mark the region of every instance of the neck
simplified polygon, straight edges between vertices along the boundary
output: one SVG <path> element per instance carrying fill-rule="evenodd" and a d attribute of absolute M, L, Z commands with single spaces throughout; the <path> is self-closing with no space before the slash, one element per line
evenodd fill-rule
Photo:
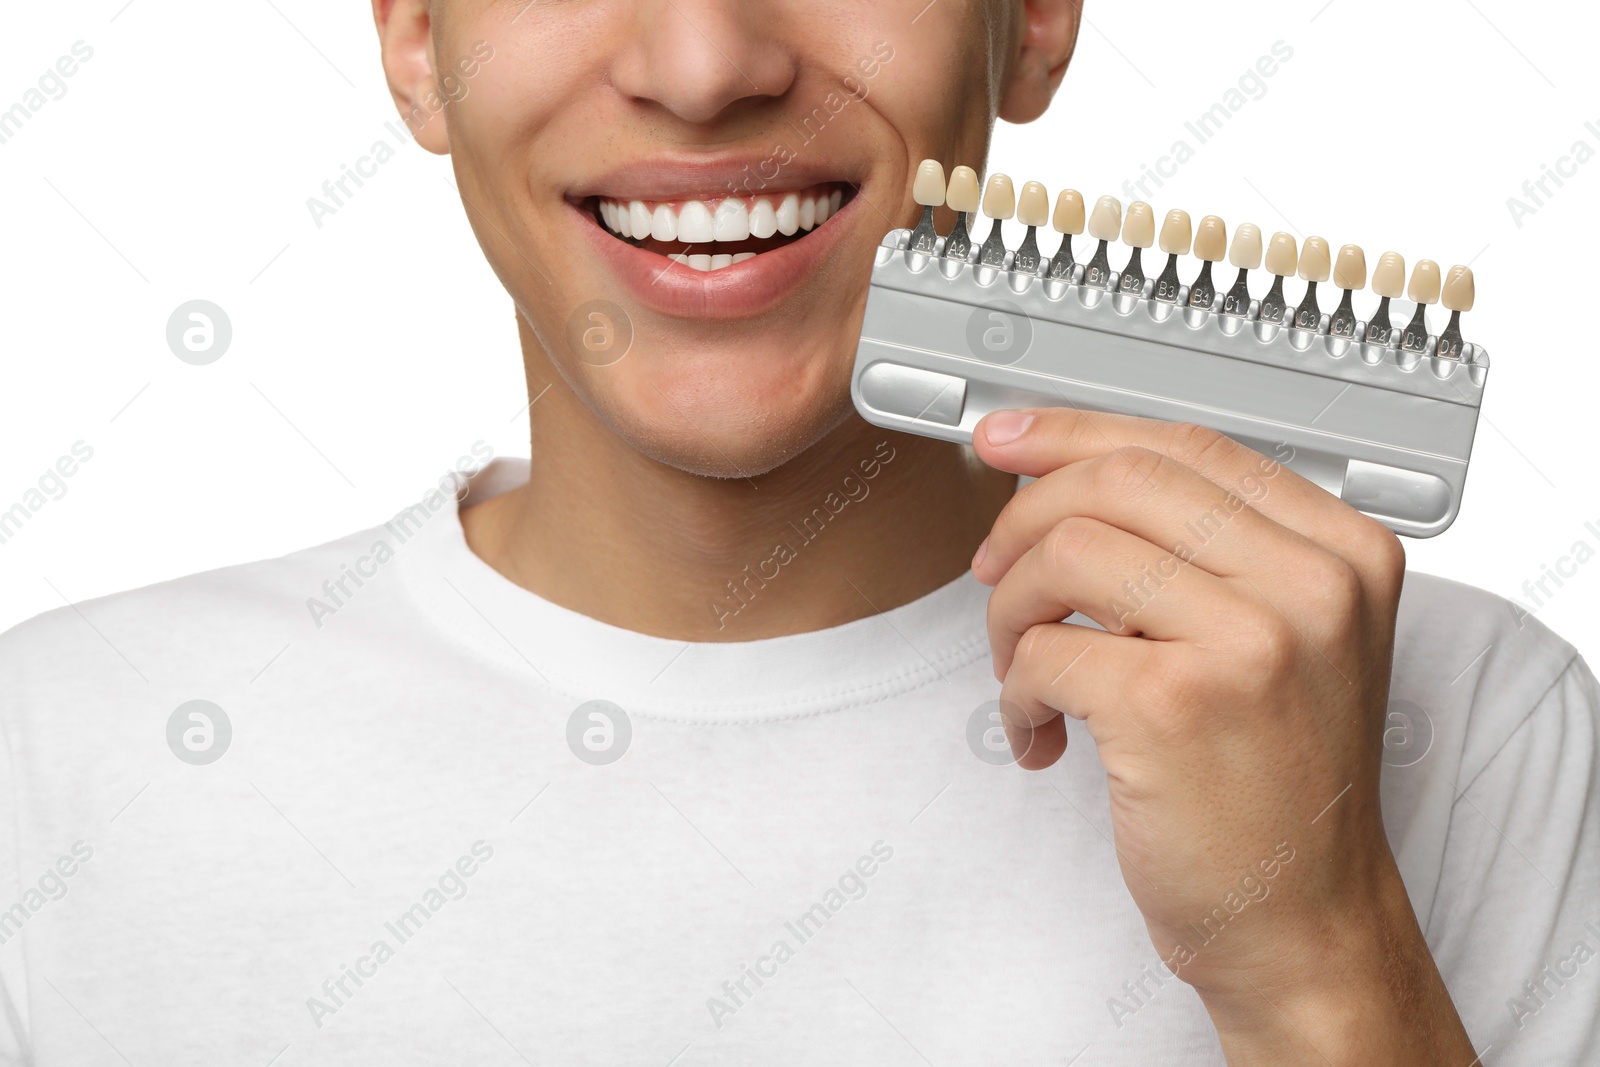
<path fill-rule="evenodd" d="M 723 479 L 688 473 L 643 455 L 598 419 L 556 372 L 532 338 L 523 330 L 530 396 L 540 396 L 530 412 L 533 463 L 528 484 L 461 512 L 470 548 L 509 580 L 555 603 L 620 628 L 683 641 L 741 641 L 800 633 L 838 625 L 909 603 L 960 576 L 1016 486 L 1017 476 L 986 467 L 957 445 L 873 427 L 853 412 L 815 446 L 765 474 Z"/>

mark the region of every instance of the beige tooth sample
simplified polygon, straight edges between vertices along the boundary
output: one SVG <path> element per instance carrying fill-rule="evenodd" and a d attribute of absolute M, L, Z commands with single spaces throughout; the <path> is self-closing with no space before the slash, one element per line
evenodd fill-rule
<path fill-rule="evenodd" d="M 1469 268 L 1464 266 L 1454 266 L 1450 271 L 1443 285 L 1441 302 L 1445 308 L 1453 312 L 1463 312 L 1472 310 L 1475 298 L 1475 286 L 1473 274 Z"/>
<path fill-rule="evenodd" d="M 937 207 L 942 206 L 946 203 L 946 183 L 943 167 L 937 160 L 925 159 L 919 165 L 913 185 L 913 198 L 918 205 Z"/>
<path fill-rule="evenodd" d="M 1213 215 L 1207 215 L 1200 221 L 1193 243 L 1193 254 L 1205 262 L 1216 262 L 1222 260 L 1226 254 L 1227 244 L 1226 225 L 1220 217 Z"/>
<path fill-rule="evenodd" d="M 955 211 L 971 213 L 980 209 L 980 188 L 976 172 L 968 166 L 962 165 L 952 169 L 945 195 L 946 204 Z"/>
<path fill-rule="evenodd" d="M 1088 220 L 1088 233 L 1100 243 L 1084 271 L 1084 285 L 1110 290 L 1112 274 L 1107 250 L 1109 242 L 1117 239 L 1121 231 L 1122 211 L 1120 202 L 1113 196 L 1102 196 L 1097 202 Z"/>
<path fill-rule="evenodd" d="M 1088 230 L 1091 237 L 1101 241 L 1112 241 L 1118 238 L 1121 227 L 1122 208 L 1120 201 L 1111 196 L 1102 196 L 1098 201 L 1088 221 Z"/>
<path fill-rule="evenodd" d="M 1251 223 L 1243 223 L 1236 229 L 1229 255 L 1229 261 L 1231 265 L 1242 270 L 1258 269 L 1261 265 L 1263 254 L 1263 239 L 1259 227 Z"/>
<path fill-rule="evenodd" d="M 1145 275 L 1142 264 L 1142 250 L 1151 247 L 1155 240 L 1155 219 L 1153 207 L 1142 201 L 1134 201 L 1129 204 L 1123 221 L 1122 241 L 1131 248 L 1129 259 L 1121 273 L 1120 290 L 1125 293 L 1142 294 L 1145 281 Z"/>
<path fill-rule="evenodd" d="M 1441 294 L 1441 277 L 1439 265 L 1433 261 L 1424 259 L 1419 261 L 1415 266 L 1408 289 L 1408 299 L 1421 305 L 1437 303 Z"/>
<path fill-rule="evenodd" d="M 1296 242 L 1292 235 L 1280 231 L 1274 234 L 1266 251 L 1265 262 L 1267 270 L 1277 276 L 1286 277 L 1295 275 L 1298 264 L 1298 252 Z"/>
<path fill-rule="evenodd" d="M 1024 184 L 1018 202 L 1016 214 L 1017 220 L 1027 227 L 1040 227 L 1048 224 L 1050 211 L 1047 189 L 1039 182 L 1031 181 Z"/>
<path fill-rule="evenodd" d="M 913 200 L 923 208 L 920 219 L 909 237 L 908 248 L 913 251 L 931 253 L 935 251 L 938 237 L 935 227 L 934 208 L 944 205 L 946 197 L 946 184 L 942 165 L 937 160 L 925 159 L 919 164 L 913 183 Z M 819 225 L 831 215 L 832 208 L 831 193 L 817 197 L 816 221 Z M 752 232 L 756 231 L 755 221 L 752 217 Z"/>
<path fill-rule="evenodd" d="M 990 177 L 985 188 L 982 204 L 983 213 L 994 220 L 1010 219 L 1015 215 L 1016 198 L 1012 181 L 1009 176 L 998 172 Z"/>
<path fill-rule="evenodd" d="M 1058 195 L 1051 221 L 1052 228 L 1062 235 L 1062 241 L 1050 264 L 1047 274 L 1050 278 L 1068 277 L 1075 263 L 1072 247 L 1072 236 L 1083 234 L 1085 227 L 1085 202 L 1080 192 L 1069 188 L 1061 191 Z"/>
<path fill-rule="evenodd" d="M 1442 277 L 1438 263 L 1426 259 L 1416 262 L 1408 288 L 1408 298 L 1417 304 L 1415 314 L 1403 332 L 1401 342 L 1402 350 L 1419 353 L 1425 351 L 1427 338 L 1426 307 L 1437 302 L 1441 294 Z"/>
<path fill-rule="evenodd" d="M 1368 342 L 1387 345 L 1390 341 L 1393 330 L 1390 320 L 1389 311 L 1391 299 L 1402 296 L 1405 288 L 1406 274 L 1405 259 L 1398 253 L 1389 250 L 1381 256 L 1371 278 L 1374 293 L 1381 298 L 1379 306 L 1368 323 L 1366 338 Z"/>
<path fill-rule="evenodd" d="M 1018 201 L 1016 214 L 1017 220 L 1027 227 L 1024 239 L 1014 255 L 1010 270 L 1030 274 L 1037 274 L 1041 259 L 1037 242 L 1037 228 L 1049 224 L 1049 204 L 1048 191 L 1040 182 L 1030 181 L 1024 184 Z"/>
<path fill-rule="evenodd" d="M 1180 294 L 1181 282 L 1178 272 L 1178 257 L 1189 253 L 1192 243 L 1192 225 L 1189 214 L 1181 209 L 1173 209 L 1167 213 L 1160 232 L 1159 245 L 1162 251 L 1168 254 L 1168 261 L 1154 287 L 1153 294 L 1155 299 L 1169 303 L 1176 303 Z"/>
<path fill-rule="evenodd" d="M 1404 293 L 1406 274 L 1406 266 L 1404 258 L 1398 253 L 1390 251 L 1382 255 L 1372 277 L 1372 286 L 1375 294 L 1383 298 L 1400 298 Z"/>
<path fill-rule="evenodd" d="M 1012 218 L 1015 214 L 1016 198 L 1013 183 L 1009 177 L 1001 172 L 990 176 L 986 184 L 982 204 L 983 213 L 995 221 L 980 251 L 979 258 L 980 264 L 997 267 L 1003 266 L 1006 249 L 1003 242 L 1002 225 L 1004 220 Z"/>
<path fill-rule="evenodd" d="M 1353 336 L 1356 321 L 1353 309 L 1352 296 L 1353 291 L 1363 289 L 1366 283 L 1366 266 L 1364 252 L 1359 246 L 1348 244 L 1342 246 L 1333 264 L 1333 281 L 1343 292 L 1342 301 L 1330 320 L 1330 334 L 1347 337 Z"/>
<path fill-rule="evenodd" d="M 1363 250 L 1358 246 L 1346 243 L 1340 250 L 1334 265 L 1333 276 L 1335 284 L 1340 288 L 1346 290 L 1362 290 L 1366 283 L 1366 264 Z"/>
<path fill-rule="evenodd" d="M 1236 228 L 1228 257 L 1230 264 L 1239 270 L 1234 285 L 1225 298 L 1223 309 L 1225 313 L 1241 316 L 1248 315 L 1251 301 L 1248 283 L 1249 271 L 1260 267 L 1263 254 L 1262 234 L 1258 226 L 1252 223 L 1243 223 Z"/>
<path fill-rule="evenodd" d="M 1052 219 L 1053 230 L 1064 235 L 1081 235 L 1085 229 L 1086 212 L 1085 203 L 1081 193 L 1074 189 L 1065 189 L 1058 195 Z"/>
<path fill-rule="evenodd" d="M 1311 236 L 1306 239 L 1301 251 L 1298 266 L 1299 278 L 1313 283 L 1326 282 L 1330 278 L 1331 268 L 1330 248 L 1327 241 L 1321 237 Z"/>
<path fill-rule="evenodd" d="M 1275 277 L 1272 286 L 1260 303 L 1259 317 L 1262 322 L 1281 323 L 1287 308 L 1283 290 L 1283 279 L 1295 275 L 1298 264 L 1298 247 L 1292 235 L 1279 231 L 1274 234 L 1265 251 L 1265 267 Z"/>
<path fill-rule="evenodd" d="M 1296 312 L 1294 325 L 1300 329 L 1316 331 L 1321 326 L 1321 314 L 1316 295 L 1316 287 L 1318 283 L 1327 281 L 1331 272 L 1331 261 L 1329 243 L 1321 237 L 1313 236 L 1306 238 L 1300 253 L 1298 268 L 1300 278 L 1308 283 L 1305 294 Z"/>
<path fill-rule="evenodd" d="M 1189 214 L 1181 209 L 1171 209 L 1165 218 L 1160 233 L 1159 246 L 1162 251 L 1171 255 L 1187 255 L 1192 244 L 1192 226 Z"/>
<path fill-rule="evenodd" d="M 1134 248 L 1150 248 L 1155 242 L 1155 233 L 1154 212 L 1149 204 L 1141 201 L 1133 201 L 1128 207 L 1122 227 L 1122 242 Z"/>
<path fill-rule="evenodd" d="M 1190 287 L 1188 303 L 1190 307 L 1211 309 L 1215 302 L 1215 287 L 1212 277 L 1212 264 L 1224 258 L 1227 252 L 1227 235 L 1224 220 L 1214 215 L 1207 215 L 1200 220 L 1193 244 L 1193 254 L 1202 260 L 1202 270 Z"/>
<path fill-rule="evenodd" d="M 958 213 L 955 226 L 945 243 L 943 256 L 965 260 L 971 250 L 970 219 L 980 208 L 981 192 L 977 173 L 970 167 L 961 164 L 952 170 L 947 185 L 945 197 L 947 206 Z"/>
<path fill-rule="evenodd" d="M 1442 303 L 1452 314 L 1448 325 L 1439 337 L 1436 354 L 1442 357 L 1460 359 L 1464 353 L 1464 344 L 1460 329 L 1460 317 L 1463 312 L 1472 310 L 1475 298 L 1474 276 L 1468 267 L 1459 265 L 1452 267 L 1443 284 Z"/>

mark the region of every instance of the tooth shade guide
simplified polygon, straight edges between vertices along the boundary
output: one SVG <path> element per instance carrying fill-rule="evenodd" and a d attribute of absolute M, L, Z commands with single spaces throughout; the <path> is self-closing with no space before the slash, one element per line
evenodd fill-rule
<path fill-rule="evenodd" d="M 1471 310 L 1477 294 L 1472 278 L 1472 270 L 1466 267 L 1451 267 L 1449 276 L 1444 279 L 1444 291 L 1439 300 L 1450 312 L 1450 323 L 1439 336 L 1439 342 L 1434 354 L 1447 359 L 1460 359 L 1464 345 L 1461 339 L 1461 312 Z"/>
<path fill-rule="evenodd" d="M 1475 345 L 1464 345 L 1461 361 L 1435 357 L 1429 360 L 1362 343 L 1359 322 L 1355 338 L 1316 335 L 1224 314 L 1170 313 L 1171 305 L 1152 302 L 1138 314 L 1138 298 L 1086 288 L 1069 280 L 1046 280 L 979 269 L 922 270 L 906 255 L 904 232 L 880 249 L 857 360 L 854 396 L 862 415 L 876 424 L 945 440 L 964 440 L 979 415 L 997 405 L 1071 405 L 1089 409 L 1113 395 L 1126 413 L 1195 422 L 1250 440 L 1266 423 L 1302 457 L 1295 470 L 1401 533 L 1426 537 L 1442 529 L 1454 515 L 1488 362 Z M 974 306 L 994 293 L 1014 300 L 1035 325 L 1033 348 L 1015 366 L 971 359 L 971 341 L 963 340 Z M 930 413 L 930 398 L 946 398 Z"/>

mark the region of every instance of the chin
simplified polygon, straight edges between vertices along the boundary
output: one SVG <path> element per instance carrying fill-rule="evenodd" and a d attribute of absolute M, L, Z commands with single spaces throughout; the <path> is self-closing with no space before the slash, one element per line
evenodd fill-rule
<path fill-rule="evenodd" d="M 691 474 L 717 478 L 752 478 L 769 473 L 816 445 L 855 414 L 849 395 L 848 377 L 806 382 L 803 376 L 721 375 L 710 377 L 683 376 L 669 382 L 647 382 L 605 399 L 600 406 L 611 429 L 638 451 L 656 461 Z"/>

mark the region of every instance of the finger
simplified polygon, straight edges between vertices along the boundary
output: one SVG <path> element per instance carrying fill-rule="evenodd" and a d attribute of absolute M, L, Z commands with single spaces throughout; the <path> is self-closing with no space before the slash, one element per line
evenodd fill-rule
<path fill-rule="evenodd" d="M 1246 500 L 1259 496 L 1258 511 L 1320 544 L 1349 535 L 1359 538 L 1372 535 L 1369 527 L 1380 525 L 1283 465 L 1294 456 L 1293 448 L 1284 443 L 1269 457 L 1211 429 L 1187 423 L 1177 423 L 1070 408 L 1032 408 L 989 413 L 976 425 L 972 444 L 985 463 L 1006 471 L 1039 477 L 1073 462 L 1139 446 L 1168 455 Z M 1017 427 L 1031 415 L 1032 419 L 1018 432 Z M 1263 483 L 1270 483 L 1270 492 L 1262 492 Z"/>
<path fill-rule="evenodd" d="M 1086 721 L 1094 714 L 1120 705 L 1124 678 L 1136 677 L 1147 668 L 1153 651 L 1162 647 L 1153 642 L 1121 637 L 1072 623 L 1048 623 L 1033 627 L 1022 639 L 999 696 L 1002 721 L 1020 765 L 1032 770 L 1052 764 L 1065 748 L 1064 714 Z M 1090 722 L 1091 733 L 1095 733 L 1098 724 Z"/>
<path fill-rule="evenodd" d="M 1224 626 L 1240 609 L 1241 593 L 1220 578 L 1184 562 L 1176 555 L 1121 529 L 1089 517 L 1071 516 L 1057 523 L 1005 573 L 988 600 L 987 621 L 996 679 L 1004 680 L 1019 639 L 1037 624 L 1059 622 L 1077 610 L 1113 634 L 1170 640 L 1199 635 Z"/>
<path fill-rule="evenodd" d="M 1081 515 L 1109 524 L 1221 577 L 1270 574 L 1292 568 L 1291 558 L 1303 552 L 1320 551 L 1314 543 L 1263 515 L 1250 501 L 1231 493 L 1173 458 L 1140 446 L 1133 446 L 1055 469 L 1018 490 L 996 518 L 983 555 L 973 569 L 980 581 L 994 583 L 1066 516 Z"/>

